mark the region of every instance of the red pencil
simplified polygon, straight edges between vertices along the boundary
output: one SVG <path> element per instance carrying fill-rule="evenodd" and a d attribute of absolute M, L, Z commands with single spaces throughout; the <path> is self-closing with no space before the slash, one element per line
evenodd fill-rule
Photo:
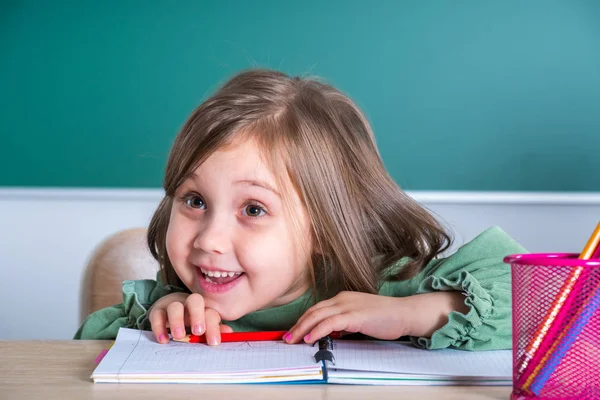
<path fill-rule="evenodd" d="M 261 332 L 243 332 L 221 333 L 221 342 L 233 342 L 256 341 L 269 341 L 282 340 L 287 331 L 263 331 Z M 198 335 L 189 334 L 180 339 L 173 338 L 174 341 L 190 343 L 206 343 L 205 335 L 198 336 Z M 341 336 L 337 331 L 329 335 L 332 339 L 336 339 Z"/>

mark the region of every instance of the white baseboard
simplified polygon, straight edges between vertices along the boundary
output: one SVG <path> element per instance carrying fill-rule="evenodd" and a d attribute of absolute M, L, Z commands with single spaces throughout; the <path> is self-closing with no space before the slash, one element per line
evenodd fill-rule
<path fill-rule="evenodd" d="M 562 205 L 600 205 L 600 192 L 502 192 L 480 191 L 407 191 L 406 193 L 419 202 L 435 204 L 528 204 L 547 205 L 551 204 Z M 91 200 L 122 200 L 126 201 L 145 200 L 158 201 L 164 193 L 162 189 L 151 188 L 137 189 L 103 188 L 23 188 L 16 187 L 5 188 L 0 187 L 0 200 L 14 199 Z"/>
<path fill-rule="evenodd" d="M 468 204 L 491 205 L 495 204 L 502 205 L 508 205 L 512 204 L 521 205 L 558 205 L 562 206 L 579 205 L 600 205 L 600 193 L 590 192 L 575 192 L 567 193 L 545 192 L 479 192 L 457 191 L 444 192 L 442 191 L 420 191 L 416 192 L 406 192 L 418 201 L 429 204 Z"/>
<path fill-rule="evenodd" d="M 0 188 L 0 274 L 8 283 L 0 293 L 0 304 L 11 304 L 0 309 L 0 339 L 70 339 L 79 325 L 79 294 L 82 276 L 88 258 L 95 246 L 107 236 L 122 229 L 147 225 L 163 193 L 161 189 Z M 532 252 L 579 252 L 600 218 L 600 193 L 450 192 L 407 192 L 436 215 L 455 237 L 454 249 L 492 225 L 498 225 Z"/>

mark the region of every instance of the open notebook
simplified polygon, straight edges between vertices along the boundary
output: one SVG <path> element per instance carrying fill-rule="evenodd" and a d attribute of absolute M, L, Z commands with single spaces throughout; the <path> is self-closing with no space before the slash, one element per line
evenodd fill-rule
<path fill-rule="evenodd" d="M 172 342 L 168 344 L 157 344 L 151 332 L 121 328 L 113 345 L 94 371 L 91 377 L 95 382 L 146 383 L 216 383 L 313 382 L 351 384 L 397 385 L 512 385 L 511 350 L 470 352 L 457 350 L 429 350 L 419 349 L 405 343 L 367 340 L 323 340 L 316 345 L 300 344 L 289 345 L 279 341 L 223 343 L 214 347 L 203 344 Z M 332 362 L 325 359 L 332 358 Z"/>

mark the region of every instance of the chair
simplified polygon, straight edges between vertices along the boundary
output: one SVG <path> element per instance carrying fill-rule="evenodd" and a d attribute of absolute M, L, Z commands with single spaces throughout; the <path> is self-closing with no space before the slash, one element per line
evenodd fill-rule
<path fill-rule="evenodd" d="M 81 317 L 82 321 L 88 314 L 100 309 L 117 304 L 122 302 L 122 282 L 126 280 L 147 279 L 155 279 L 159 266 L 158 262 L 153 258 L 147 246 L 146 238 L 147 228 L 132 228 L 117 232 L 109 236 L 98 245 L 93 252 L 86 267 L 81 294 Z"/>

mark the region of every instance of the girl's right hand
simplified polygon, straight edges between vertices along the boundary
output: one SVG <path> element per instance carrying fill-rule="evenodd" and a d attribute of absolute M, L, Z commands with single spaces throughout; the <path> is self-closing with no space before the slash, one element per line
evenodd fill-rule
<path fill-rule="evenodd" d="M 170 332 L 174 339 L 180 339 L 186 336 L 186 326 L 191 326 L 191 330 L 194 335 L 200 335 L 205 334 L 208 345 L 219 345 L 221 338 L 220 333 L 232 332 L 231 328 L 225 325 L 221 325 L 221 318 L 217 311 L 211 308 L 205 308 L 204 298 L 200 294 L 172 293 L 161 298 L 153 304 L 149 311 L 149 318 L 154 335 L 159 343 L 169 343 L 169 338 L 167 328 L 170 328 Z"/>

